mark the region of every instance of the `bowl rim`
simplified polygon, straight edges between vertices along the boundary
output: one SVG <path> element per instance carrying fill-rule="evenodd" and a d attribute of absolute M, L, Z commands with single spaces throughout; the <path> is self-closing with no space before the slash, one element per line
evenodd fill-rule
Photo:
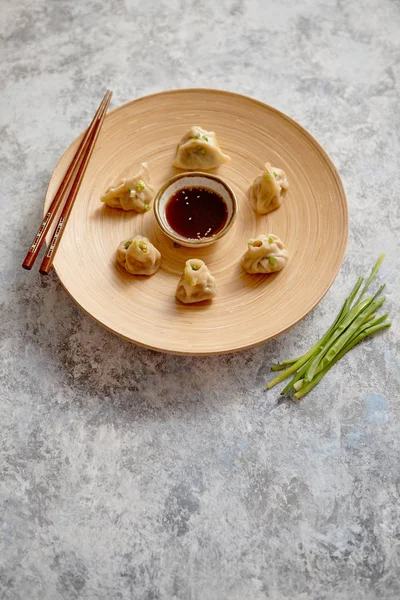
<path fill-rule="evenodd" d="M 188 172 L 179 173 L 171 177 L 161 185 L 154 198 L 154 213 L 158 225 L 165 235 L 177 243 L 191 245 L 199 247 L 204 245 L 208 245 L 216 241 L 225 235 L 230 230 L 234 223 L 238 212 L 238 204 L 236 196 L 230 185 L 217 175 L 200 171 L 186 171 Z M 185 177 L 201 177 L 207 179 L 211 179 L 220 183 L 225 188 L 229 195 L 232 203 L 232 213 L 230 218 L 222 229 L 214 235 L 207 238 L 188 238 L 178 234 L 174 235 L 172 228 L 170 230 L 165 227 L 160 218 L 160 204 L 161 198 L 167 188 L 173 183 Z"/>

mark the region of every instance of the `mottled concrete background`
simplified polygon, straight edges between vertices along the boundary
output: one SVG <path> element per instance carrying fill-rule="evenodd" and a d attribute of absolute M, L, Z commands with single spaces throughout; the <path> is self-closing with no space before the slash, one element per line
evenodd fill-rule
<path fill-rule="evenodd" d="M 399 300 L 400 8 L 399 0 L 274 0 L 124 0 L 0 0 L 0 167 L 1 171 L 0 222 L 2 245 L 0 263 L 0 446 L 0 598 L 10 600 L 142 599 L 217 600 L 307 599 L 318 600 L 397 600 L 400 596 Z M 203 86 L 236 91 L 256 97 L 293 116 L 316 136 L 337 164 L 348 195 L 351 225 L 348 252 L 341 272 L 325 299 L 302 323 L 276 341 L 238 355 L 200 359 L 165 356 L 124 343 L 80 313 L 53 275 L 44 280 L 19 268 L 40 216 L 46 184 L 62 151 L 85 126 L 106 86 L 114 90 L 113 106 L 145 94 L 169 88 Z M 357 348 L 328 374 L 318 388 L 301 404 L 278 403 L 276 392 L 262 392 L 272 360 L 302 353 L 325 328 L 358 274 L 367 272 L 381 251 L 388 253 L 380 278 L 388 283 L 388 305 L 395 321 L 391 331 Z"/>

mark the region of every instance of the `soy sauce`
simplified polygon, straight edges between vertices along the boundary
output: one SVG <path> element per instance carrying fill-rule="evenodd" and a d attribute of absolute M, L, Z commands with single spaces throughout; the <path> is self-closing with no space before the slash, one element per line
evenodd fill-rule
<path fill-rule="evenodd" d="M 227 221 L 228 215 L 227 205 L 221 195 L 210 189 L 202 187 L 188 187 L 184 189 L 177 191 L 168 201 L 166 208 L 166 218 L 170 226 L 179 234 L 187 238 L 199 238 L 210 237 L 222 230 Z"/>

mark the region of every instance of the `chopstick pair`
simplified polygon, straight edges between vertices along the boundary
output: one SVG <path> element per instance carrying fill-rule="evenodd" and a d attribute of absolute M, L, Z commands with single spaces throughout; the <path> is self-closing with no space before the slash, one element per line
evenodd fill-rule
<path fill-rule="evenodd" d="M 86 132 L 66 173 L 40 226 L 22 265 L 24 269 L 31 270 L 47 234 L 61 205 L 65 203 L 48 249 L 39 270 L 41 274 L 48 274 L 51 267 L 68 219 L 85 173 L 104 120 L 113 92 L 107 90 Z M 72 186 L 67 196 L 66 192 L 72 180 Z"/>

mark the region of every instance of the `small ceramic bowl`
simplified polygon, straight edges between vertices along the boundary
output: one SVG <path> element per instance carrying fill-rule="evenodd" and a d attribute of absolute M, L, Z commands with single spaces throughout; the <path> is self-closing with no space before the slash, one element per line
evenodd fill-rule
<path fill-rule="evenodd" d="M 183 246 L 194 248 L 198 248 L 207 246 L 213 243 L 225 235 L 232 226 L 237 214 L 237 202 L 236 197 L 232 189 L 218 176 L 201 172 L 186 172 L 172 177 L 163 185 L 157 193 L 154 200 L 154 210 L 157 222 L 162 231 L 171 239 L 175 242 Z M 207 188 L 219 194 L 223 199 L 226 205 L 228 214 L 226 222 L 221 230 L 212 236 L 195 238 L 184 237 L 175 231 L 168 222 L 166 216 L 166 211 L 167 203 L 173 195 L 188 187 L 192 187 Z"/>

